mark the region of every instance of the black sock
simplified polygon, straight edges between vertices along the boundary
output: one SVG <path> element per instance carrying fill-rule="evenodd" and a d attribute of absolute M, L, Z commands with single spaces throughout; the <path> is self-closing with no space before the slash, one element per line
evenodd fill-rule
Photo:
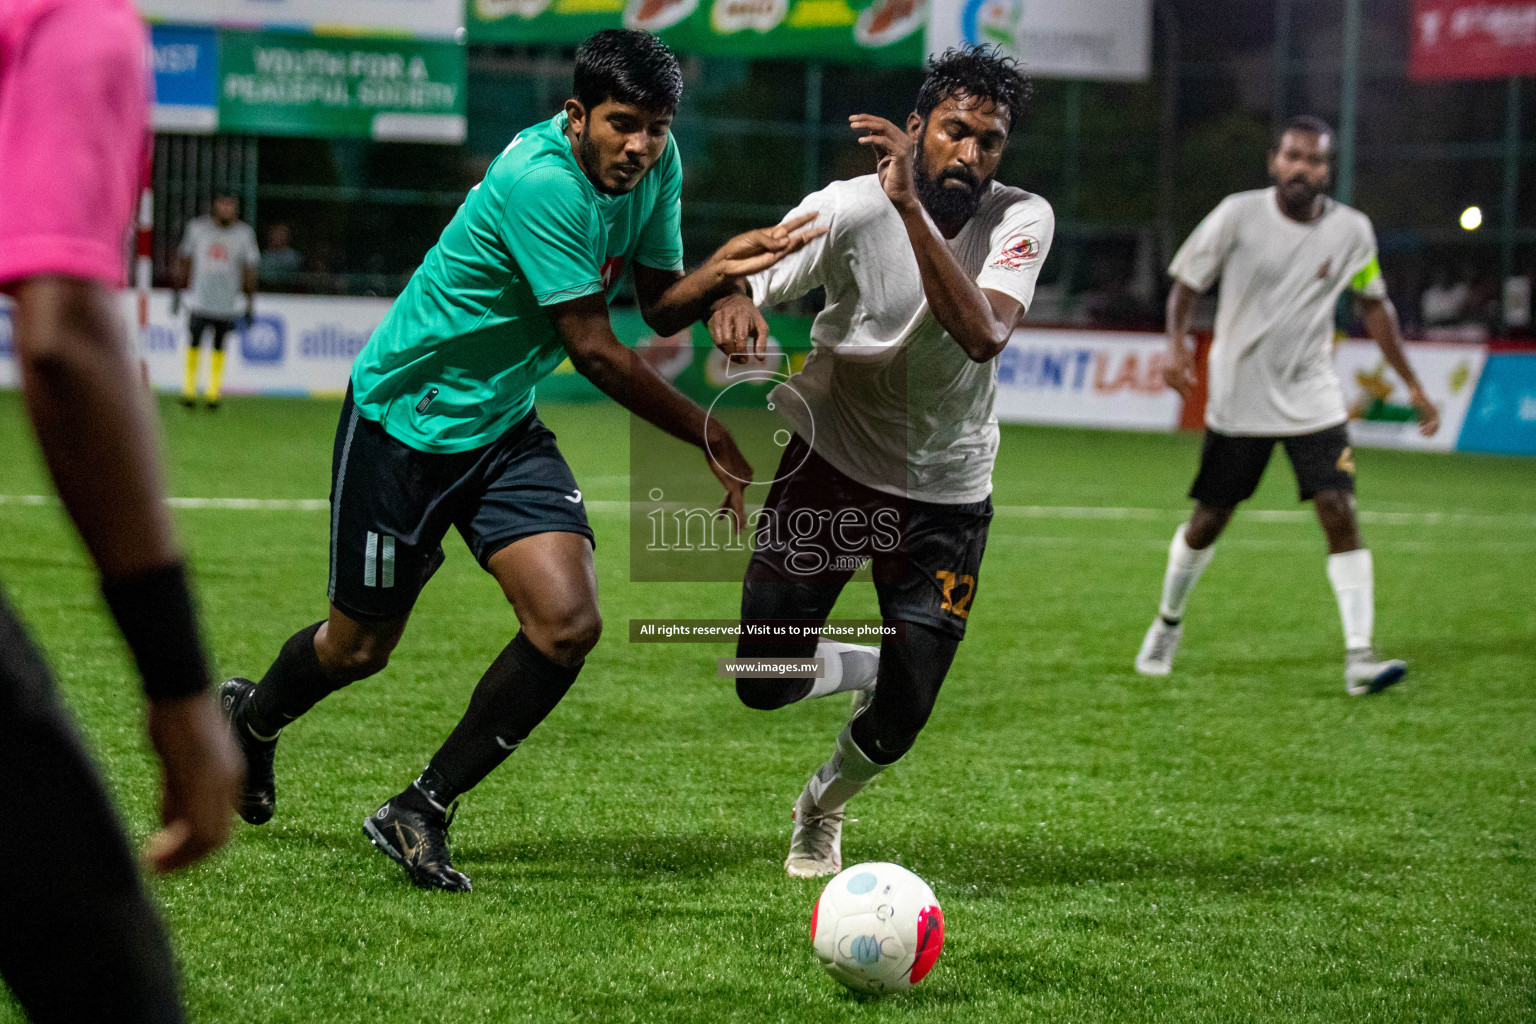
<path fill-rule="evenodd" d="M 870 706 L 851 723 L 851 737 L 866 757 L 876 764 L 888 765 L 900 759 L 912 746 L 931 715 L 938 693 L 957 651 L 959 641 L 945 633 L 918 623 L 906 622 L 904 641 L 885 640 L 882 644 L 877 683 Z"/>
<path fill-rule="evenodd" d="M 396 803 L 422 813 L 432 812 L 445 813 L 454 798 L 447 795 L 448 787 L 440 774 L 430 763 L 415 781 L 394 799 Z"/>
<path fill-rule="evenodd" d="M 581 667 L 569 668 L 550 660 L 520 631 L 489 667 L 475 688 L 467 711 L 424 771 L 432 799 L 443 807 L 473 787 L 503 761 L 558 704 L 577 677 Z"/>
<path fill-rule="evenodd" d="M 285 642 L 277 658 L 254 690 L 242 715 L 246 728 L 260 738 L 273 737 L 286 725 L 301 716 L 327 695 L 345 686 L 346 682 L 334 680 L 325 673 L 314 646 L 315 637 L 324 622 L 318 622 L 296 633 Z"/>

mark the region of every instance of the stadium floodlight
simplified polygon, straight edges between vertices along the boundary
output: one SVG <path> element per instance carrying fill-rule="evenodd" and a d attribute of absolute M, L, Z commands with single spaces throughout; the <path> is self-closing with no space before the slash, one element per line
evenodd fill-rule
<path fill-rule="evenodd" d="M 1481 208 L 1474 205 L 1467 208 L 1462 212 L 1459 222 L 1461 227 L 1467 231 L 1475 231 L 1483 224 L 1483 214 Z"/>

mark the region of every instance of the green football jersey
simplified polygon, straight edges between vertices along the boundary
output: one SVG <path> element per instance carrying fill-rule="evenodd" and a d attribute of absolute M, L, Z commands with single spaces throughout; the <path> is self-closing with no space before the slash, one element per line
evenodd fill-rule
<path fill-rule="evenodd" d="M 470 450 L 492 442 L 533 407 L 535 384 L 561 364 L 567 353 L 544 307 L 603 291 L 611 302 L 632 262 L 663 270 L 681 270 L 680 197 L 682 171 L 675 140 L 669 138 L 665 153 L 630 193 L 615 197 L 596 191 L 579 166 L 565 134 L 567 116 L 563 114 L 523 131 L 493 160 L 355 360 L 351 375 L 355 405 L 362 416 L 382 424 L 391 436 L 421 451 L 450 453 Z"/>

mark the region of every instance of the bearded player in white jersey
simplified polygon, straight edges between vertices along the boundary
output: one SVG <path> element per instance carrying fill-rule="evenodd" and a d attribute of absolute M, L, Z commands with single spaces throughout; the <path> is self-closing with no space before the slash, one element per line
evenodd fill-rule
<path fill-rule="evenodd" d="M 1174 534 L 1159 609 L 1134 664 L 1139 673 L 1168 675 L 1182 634 L 1186 599 L 1215 552 L 1213 546 L 1240 503 L 1254 494 L 1275 443 L 1283 443 L 1297 479 L 1301 501 L 1312 500 L 1328 544 L 1327 572 L 1337 598 L 1346 642 L 1345 681 L 1349 695 L 1372 695 L 1401 680 L 1407 669 L 1403 661 L 1379 659 L 1372 646 L 1374 610 L 1372 556 L 1361 540 L 1354 500 L 1354 465 L 1346 428 L 1348 415 L 1333 361 L 1334 311 L 1345 288 L 1352 289 L 1369 333 L 1405 384 L 1425 436 L 1439 429 L 1438 411 L 1424 393 L 1402 350 L 1396 314 L 1381 277 L 1372 225 L 1364 214 L 1327 197 L 1332 151 L 1332 129 L 1318 118 L 1296 117 L 1283 127 L 1270 158 L 1271 188 L 1228 196 L 1195 230 L 1175 256 L 1169 271 L 1175 280 L 1167 303 L 1167 327 L 1173 358 L 1165 377 L 1187 399 L 1195 382 L 1194 358 L 1187 342 L 1196 297 L 1220 277 L 1216 327 L 1210 352 L 1206 431 L 1199 472 L 1189 495 L 1197 502 L 1191 517 Z"/>
<path fill-rule="evenodd" d="M 904 130 L 878 116 L 854 115 L 849 124 L 878 158 L 878 173 L 833 184 L 805 199 L 788 219 L 815 213 L 830 232 L 749 281 L 751 293 L 719 306 L 709 325 L 718 347 L 735 358 L 764 355 L 768 332 L 758 309 L 825 287 L 827 300 L 812 329 L 813 349 L 802 370 L 774 389 L 768 399 L 793 428 L 762 512 L 742 594 L 743 623 L 810 623 L 809 639 L 776 644 L 742 634 L 737 659 L 797 658 L 819 658 L 821 676 L 737 678 L 738 696 L 750 707 L 769 711 L 812 696 L 855 690 L 854 716 L 795 803 L 787 873 L 801 877 L 831 875 L 841 870 L 841 831 L 846 801 L 911 748 L 928 719 L 964 632 L 976 589 L 992 509 L 989 495 L 1000 431 L 993 410 L 997 357 L 1027 310 L 1054 232 L 1053 212 L 1043 198 L 992 180 L 1012 131 L 1022 119 L 1031 88 L 1011 60 L 975 46 L 934 59 Z M 902 631 L 876 649 L 816 638 L 845 584 L 868 560 L 883 618 Z"/>

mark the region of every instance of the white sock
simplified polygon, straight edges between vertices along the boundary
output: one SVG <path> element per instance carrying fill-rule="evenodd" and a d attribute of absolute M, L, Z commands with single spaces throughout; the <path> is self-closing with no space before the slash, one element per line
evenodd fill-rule
<path fill-rule="evenodd" d="M 1166 619 L 1176 621 L 1182 619 L 1187 600 L 1197 581 L 1214 556 L 1214 544 L 1200 550 L 1190 549 L 1185 540 L 1185 525 L 1181 524 L 1176 531 L 1170 548 L 1159 613 Z"/>
<path fill-rule="evenodd" d="M 823 660 L 825 667 L 823 677 L 815 679 L 809 697 L 813 698 L 852 690 L 873 688 L 878 671 L 879 648 L 822 640 L 817 645 L 815 656 Z"/>
<path fill-rule="evenodd" d="M 1371 552 L 1364 548 L 1328 556 L 1327 572 L 1336 595 L 1342 621 L 1347 650 L 1354 651 L 1371 648 L 1374 619 L 1373 564 Z"/>
<path fill-rule="evenodd" d="M 838 736 L 836 752 L 813 775 L 807 785 L 813 803 L 823 812 L 838 811 L 871 780 L 890 766 L 876 763 L 864 755 L 852 738 L 850 725 Z"/>

